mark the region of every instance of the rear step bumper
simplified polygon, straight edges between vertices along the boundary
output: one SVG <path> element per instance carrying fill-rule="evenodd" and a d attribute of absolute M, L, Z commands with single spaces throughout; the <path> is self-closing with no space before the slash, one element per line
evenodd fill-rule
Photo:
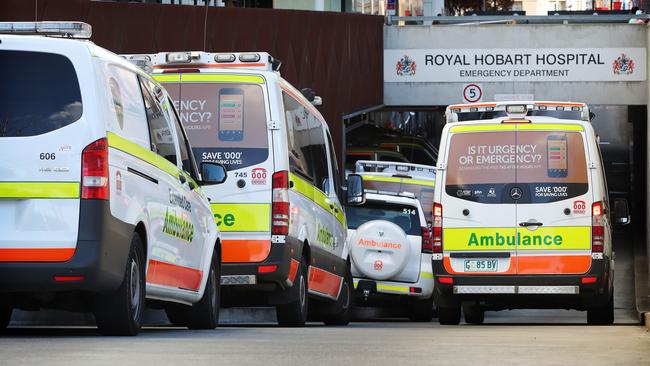
<path fill-rule="evenodd" d="M 120 286 L 124 278 L 126 262 L 128 256 L 131 240 L 135 227 L 118 220 L 111 215 L 108 201 L 96 200 L 81 200 L 80 206 L 79 233 L 77 245 L 74 255 L 71 259 L 65 262 L 6 262 L 0 263 L 0 292 L 20 292 L 67 291 L 78 290 L 98 292 L 114 291 Z M 54 279 L 63 275 L 69 280 L 60 282 Z"/>

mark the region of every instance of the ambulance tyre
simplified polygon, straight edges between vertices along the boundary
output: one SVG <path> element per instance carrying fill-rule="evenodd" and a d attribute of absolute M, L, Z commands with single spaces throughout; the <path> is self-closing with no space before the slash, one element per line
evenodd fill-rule
<path fill-rule="evenodd" d="M 587 310 L 587 323 L 590 325 L 612 325 L 614 322 L 614 308 L 613 291 L 611 291 L 609 296 L 607 300 L 602 304 L 597 305 L 592 307 Z"/>
<path fill-rule="evenodd" d="M 114 292 L 106 294 L 100 294 L 95 297 L 94 313 L 100 333 L 104 335 L 127 335 L 131 336 L 139 334 L 145 306 L 145 270 L 143 248 L 140 237 L 137 233 L 133 234 L 128 258 L 126 264 L 124 280 L 120 287 Z"/>
<path fill-rule="evenodd" d="M 11 299 L 8 294 L 0 294 L 0 333 L 4 331 L 7 327 L 10 321 L 13 310 L 11 302 Z"/>
<path fill-rule="evenodd" d="M 188 326 L 191 329 L 213 329 L 218 326 L 220 301 L 220 263 L 221 263 L 218 251 L 215 247 L 210 268 L 210 273 L 208 278 L 203 296 L 200 301 L 195 304 L 189 309 Z"/>
<path fill-rule="evenodd" d="M 413 299 L 411 302 L 408 317 L 410 321 L 417 322 L 430 322 L 434 315 L 434 306 L 433 295 L 428 299 Z"/>
<path fill-rule="evenodd" d="M 309 306 L 308 301 L 308 271 L 304 256 L 301 260 L 296 276 L 297 276 L 290 290 L 293 299 L 290 303 L 276 305 L 276 313 L 278 324 L 283 327 L 303 327 L 307 319 Z"/>
<path fill-rule="evenodd" d="M 467 324 L 483 324 L 485 316 L 485 312 L 483 308 L 476 302 L 466 302 L 462 304 L 463 312 L 464 317 Z"/>
<path fill-rule="evenodd" d="M 350 269 L 348 268 L 342 284 L 338 300 L 333 305 L 335 306 L 323 316 L 323 321 L 325 325 L 342 326 L 347 325 L 350 323 L 353 305 L 352 296 L 353 296 L 352 292 L 353 280 Z"/>
<path fill-rule="evenodd" d="M 438 316 L 439 324 L 444 325 L 457 325 L 460 323 L 461 315 L 461 305 L 458 300 L 452 297 L 445 297 L 439 296 L 436 302 L 438 305 Z"/>

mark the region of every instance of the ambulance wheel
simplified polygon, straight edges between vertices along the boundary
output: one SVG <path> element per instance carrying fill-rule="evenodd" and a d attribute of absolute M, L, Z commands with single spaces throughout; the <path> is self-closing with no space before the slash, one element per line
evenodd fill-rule
<path fill-rule="evenodd" d="M 276 305 L 276 313 L 278 324 L 283 327 L 300 327 L 304 326 L 308 315 L 308 272 L 306 262 L 303 256 L 299 265 L 296 278 L 293 285 L 289 291 L 293 300 L 288 303 Z"/>
<path fill-rule="evenodd" d="M 7 294 L 0 294 L 0 332 L 4 331 L 7 327 L 11 319 L 13 309 L 10 296 Z"/>
<path fill-rule="evenodd" d="M 460 323 L 461 315 L 461 305 L 457 299 L 452 296 L 438 296 L 436 299 L 436 303 L 438 306 L 438 316 L 439 324 L 444 325 L 457 325 Z"/>
<path fill-rule="evenodd" d="M 614 323 L 614 309 L 613 290 L 606 301 L 602 304 L 597 305 L 588 309 L 587 312 L 587 323 L 590 325 L 610 325 Z"/>
<path fill-rule="evenodd" d="M 476 302 L 467 302 L 462 305 L 464 318 L 467 324 L 483 324 L 485 316 L 485 312 L 483 308 Z"/>
<path fill-rule="evenodd" d="M 348 268 L 346 275 L 343 279 L 343 281 L 338 299 L 331 310 L 326 312 L 323 316 L 323 320 L 324 324 L 338 326 L 348 325 L 350 322 L 353 309 L 352 292 L 353 281 L 350 268 Z"/>
<path fill-rule="evenodd" d="M 414 322 L 429 322 L 432 320 L 434 313 L 434 306 L 433 295 L 428 299 L 414 299 L 411 301 L 408 318 Z"/>
<path fill-rule="evenodd" d="M 189 308 L 188 327 L 191 329 L 213 329 L 218 326 L 220 301 L 220 268 L 221 268 L 218 250 L 215 248 L 212 259 L 209 275 L 203 296 L 200 301 Z"/>
<path fill-rule="evenodd" d="M 95 299 L 94 313 L 99 330 L 104 335 L 136 335 L 140 332 L 145 305 L 145 274 L 144 257 L 141 240 L 138 234 L 134 233 L 132 240 L 128 259 L 126 263 L 125 274 L 123 282 L 116 292 L 105 294 L 98 294 Z"/>

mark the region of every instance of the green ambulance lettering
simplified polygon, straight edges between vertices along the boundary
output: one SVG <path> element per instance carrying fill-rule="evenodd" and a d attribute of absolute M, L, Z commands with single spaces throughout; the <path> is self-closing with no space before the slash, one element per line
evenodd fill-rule
<path fill-rule="evenodd" d="M 318 223 L 317 241 L 322 243 L 328 246 L 333 246 L 334 244 L 334 239 L 333 234 L 328 231 L 325 227 L 319 224 Z"/>
<path fill-rule="evenodd" d="M 561 246 L 563 242 L 563 239 L 561 235 L 557 235 L 553 236 L 549 235 L 530 235 L 526 233 L 522 236 L 520 232 L 515 235 L 502 235 L 497 232 L 493 235 L 481 235 L 479 236 L 475 233 L 471 233 L 467 245 L 469 247 L 494 247 L 513 246 L 517 243 L 523 246 L 541 246 L 545 245 L 548 246 L 553 245 Z"/>
<path fill-rule="evenodd" d="M 190 222 L 182 218 L 174 213 L 173 211 L 170 213 L 168 208 L 166 211 L 164 223 L 162 231 L 166 234 L 191 243 L 193 239 L 194 231 L 194 225 Z"/>
<path fill-rule="evenodd" d="M 229 227 L 233 226 L 235 224 L 236 218 L 233 214 L 229 213 L 223 215 L 216 213 L 215 212 L 214 216 L 217 226 L 221 226 L 222 224 Z"/>

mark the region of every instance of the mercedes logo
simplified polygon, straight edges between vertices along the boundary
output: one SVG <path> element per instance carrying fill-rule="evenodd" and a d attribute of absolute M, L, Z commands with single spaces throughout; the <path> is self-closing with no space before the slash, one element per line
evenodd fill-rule
<path fill-rule="evenodd" d="M 519 200 L 522 196 L 522 190 L 518 187 L 513 187 L 510 191 L 511 198 L 514 200 Z"/>
<path fill-rule="evenodd" d="M 378 232 L 380 237 L 383 237 L 384 236 L 384 232 L 385 231 L 381 230 Z"/>

